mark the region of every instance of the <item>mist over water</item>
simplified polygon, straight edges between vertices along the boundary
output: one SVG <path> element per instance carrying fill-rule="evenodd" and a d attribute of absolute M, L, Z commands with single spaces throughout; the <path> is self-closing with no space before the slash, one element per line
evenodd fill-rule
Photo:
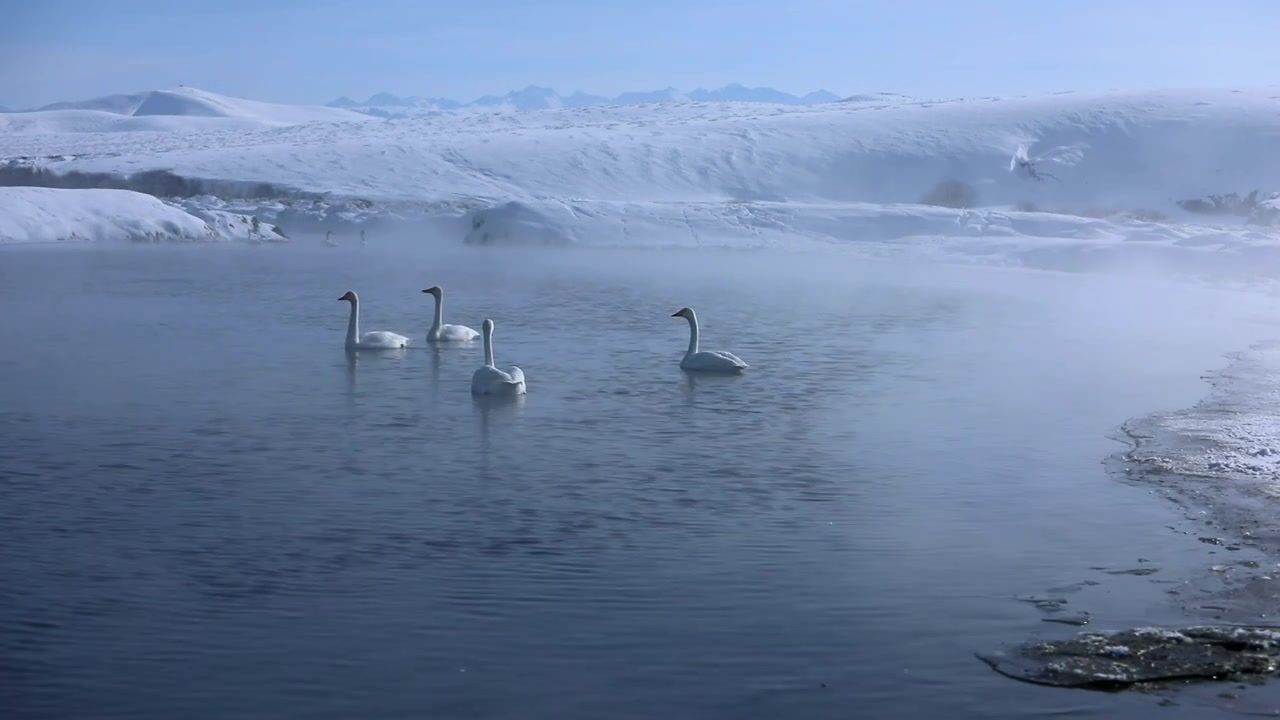
<path fill-rule="evenodd" d="M 1120 446 L 1110 437 L 1126 419 L 1195 403 L 1205 392 L 1200 373 L 1275 330 L 1272 301 L 1256 296 L 1113 278 L 944 266 L 833 253 L 462 248 L 393 242 L 382 248 L 154 248 L 6 251 L 0 261 L 0 334 L 21 341 L 0 345 L 0 576 L 23 580 L 0 587 L 0 698 L 23 717 L 653 717 L 847 717 L 852 707 L 876 717 L 1018 717 L 1051 711 L 1097 718 L 1152 708 L 1152 697 L 1047 694 L 991 674 L 971 653 L 1015 638 L 1072 633 L 1020 598 L 1076 585 L 1068 603 L 1110 628 L 1183 617 L 1159 581 L 1195 576 L 1217 561 L 1176 508 L 1139 483 L 1118 482 L 1100 463 Z M 445 321 L 477 327 L 492 316 L 498 365 L 524 368 L 530 393 L 518 404 L 476 403 L 467 392 L 480 347 L 427 347 L 432 304 L 423 287 L 445 288 Z M 687 304 L 699 312 L 703 348 L 732 350 L 752 366 L 742 378 L 691 378 L 677 368 L 688 326 L 670 313 Z M 361 330 L 389 329 L 414 338 L 410 350 L 349 359 L 342 349 L 347 289 L 361 294 Z M 1168 717 L 1204 717 L 1204 708 L 1169 708 Z M 1122 575 L 1141 561 L 1157 575 Z"/>

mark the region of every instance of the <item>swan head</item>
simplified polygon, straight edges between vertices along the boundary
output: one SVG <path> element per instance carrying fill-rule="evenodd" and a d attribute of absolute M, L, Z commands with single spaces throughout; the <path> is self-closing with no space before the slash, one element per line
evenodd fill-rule
<path fill-rule="evenodd" d="M 688 307 L 684 307 L 679 310 L 671 315 L 671 317 L 682 317 L 688 319 L 692 317 L 694 313 L 692 309 Z"/>
<path fill-rule="evenodd" d="M 483 321 L 482 328 L 483 332 L 491 334 L 493 331 L 495 326 L 493 320 L 487 318 Z"/>
<path fill-rule="evenodd" d="M 442 296 L 442 289 L 438 286 L 433 286 L 424 290 L 421 292 L 432 295 L 438 299 Z"/>
<path fill-rule="evenodd" d="M 338 298 L 339 301 L 348 301 L 355 302 L 357 299 L 357 295 L 352 291 L 347 291 L 344 295 Z"/>

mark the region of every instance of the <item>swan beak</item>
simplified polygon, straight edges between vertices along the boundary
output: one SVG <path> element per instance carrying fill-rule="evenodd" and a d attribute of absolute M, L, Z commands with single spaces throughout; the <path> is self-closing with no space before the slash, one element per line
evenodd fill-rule
<path fill-rule="evenodd" d="M 671 317 L 680 317 L 682 316 L 680 312 L 676 312 L 671 315 Z"/>

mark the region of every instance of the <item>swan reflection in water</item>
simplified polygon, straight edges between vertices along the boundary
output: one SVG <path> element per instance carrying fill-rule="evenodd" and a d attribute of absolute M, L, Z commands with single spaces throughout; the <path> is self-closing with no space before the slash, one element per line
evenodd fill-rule
<path fill-rule="evenodd" d="M 483 475 L 488 475 L 488 461 L 492 443 L 491 436 L 497 433 L 500 444 L 503 427 L 502 419 L 518 419 L 524 408 L 527 395 L 517 395 L 513 396 L 473 396 L 473 406 L 479 415 L 481 442 L 481 470 Z M 497 420 L 497 432 L 492 428 Z"/>
<path fill-rule="evenodd" d="M 378 364 L 385 363 L 401 364 L 407 359 L 408 351 L 404 349 L 385 350 L 376 354 L 362 353 L 351 347 L 344 350 L 347 381 L 347 392 L 348 400 L 354 403 L 359 385 L 359 366 L 361 362 Z M 438 371 L 436 377 L 438 382 Z"/>
<path fill-rule="evenodd" d="M 432 344 L 431 349 L 431 377 L 432 399 L 438 401 L 440 392 L 442 361 L 442 352 L 440 346 Z"/>
<path fill-rule="evenodd" d="M 708 373 L 685 372 L 684 377 L 683 392 L 685 401 L 688 406 L 692 407 L 696 404 L 698 391 L 714 391 L 714 387 L 740 382 L 745 379 L 745 375 L 740 373 L 727 374 L 723 373 Z"/>
<path fill-rule="evenodd" d="M 354 400 L 358 380 L 357 368 L 359 361 L 359 353 L 351 349 L 346 349 L 344 353 L 346 357 L 347 377 L 348 382 L 347 387 L 348 400 Z"/>

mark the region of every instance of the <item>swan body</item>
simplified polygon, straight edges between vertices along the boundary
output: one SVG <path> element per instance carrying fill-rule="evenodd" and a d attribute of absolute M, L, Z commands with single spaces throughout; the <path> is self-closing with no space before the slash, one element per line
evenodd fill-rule
<path fill-rule="evenodd" d="M 494 324 L 491 319 L 485 319 L 483 323 L 484 365 L 476 370 L 472 377 L 471 389 L 472 395 L 506 396 L 523 395 L 527 392 L 524 373 L 520 368 L 513 366 L 508 372 L 495 368 L 492 338 Z"/>
<path fill-rule="evenodd" d="M 435 297 L 435 311 L 433 323 L 427 335 L 427 342 L 465 342 L 474 340 L 480 336 L 479 332 L 467 326 L 447 324 L 443 324 L 443 291 L 438 285 L 422 291 Z"/>
<path fill-rule="evenodd" d="M 382 349 L 399 349 L 407 347 L 409 343 L 409 338 L 389 331 L 371 331 L 361 335 L 358 328 L 359 320 L 359 297 L 354 291 L 348 291 L 337 300 L 351 302 L 351 308 L 345 342 L 346 350 Z"/>
<path fill-rule="evenodd" d="M 687 351 L 680 363 L 682 369 L 690 371 L 721 373 L 740 373 L 750 367 L 741 359 L 728 351 L 699 351 L 699 326 L 695 312 L 690 307 L 684 307 L 671 316 L 686 318 L 690 326 L 690 339 Z"/>

